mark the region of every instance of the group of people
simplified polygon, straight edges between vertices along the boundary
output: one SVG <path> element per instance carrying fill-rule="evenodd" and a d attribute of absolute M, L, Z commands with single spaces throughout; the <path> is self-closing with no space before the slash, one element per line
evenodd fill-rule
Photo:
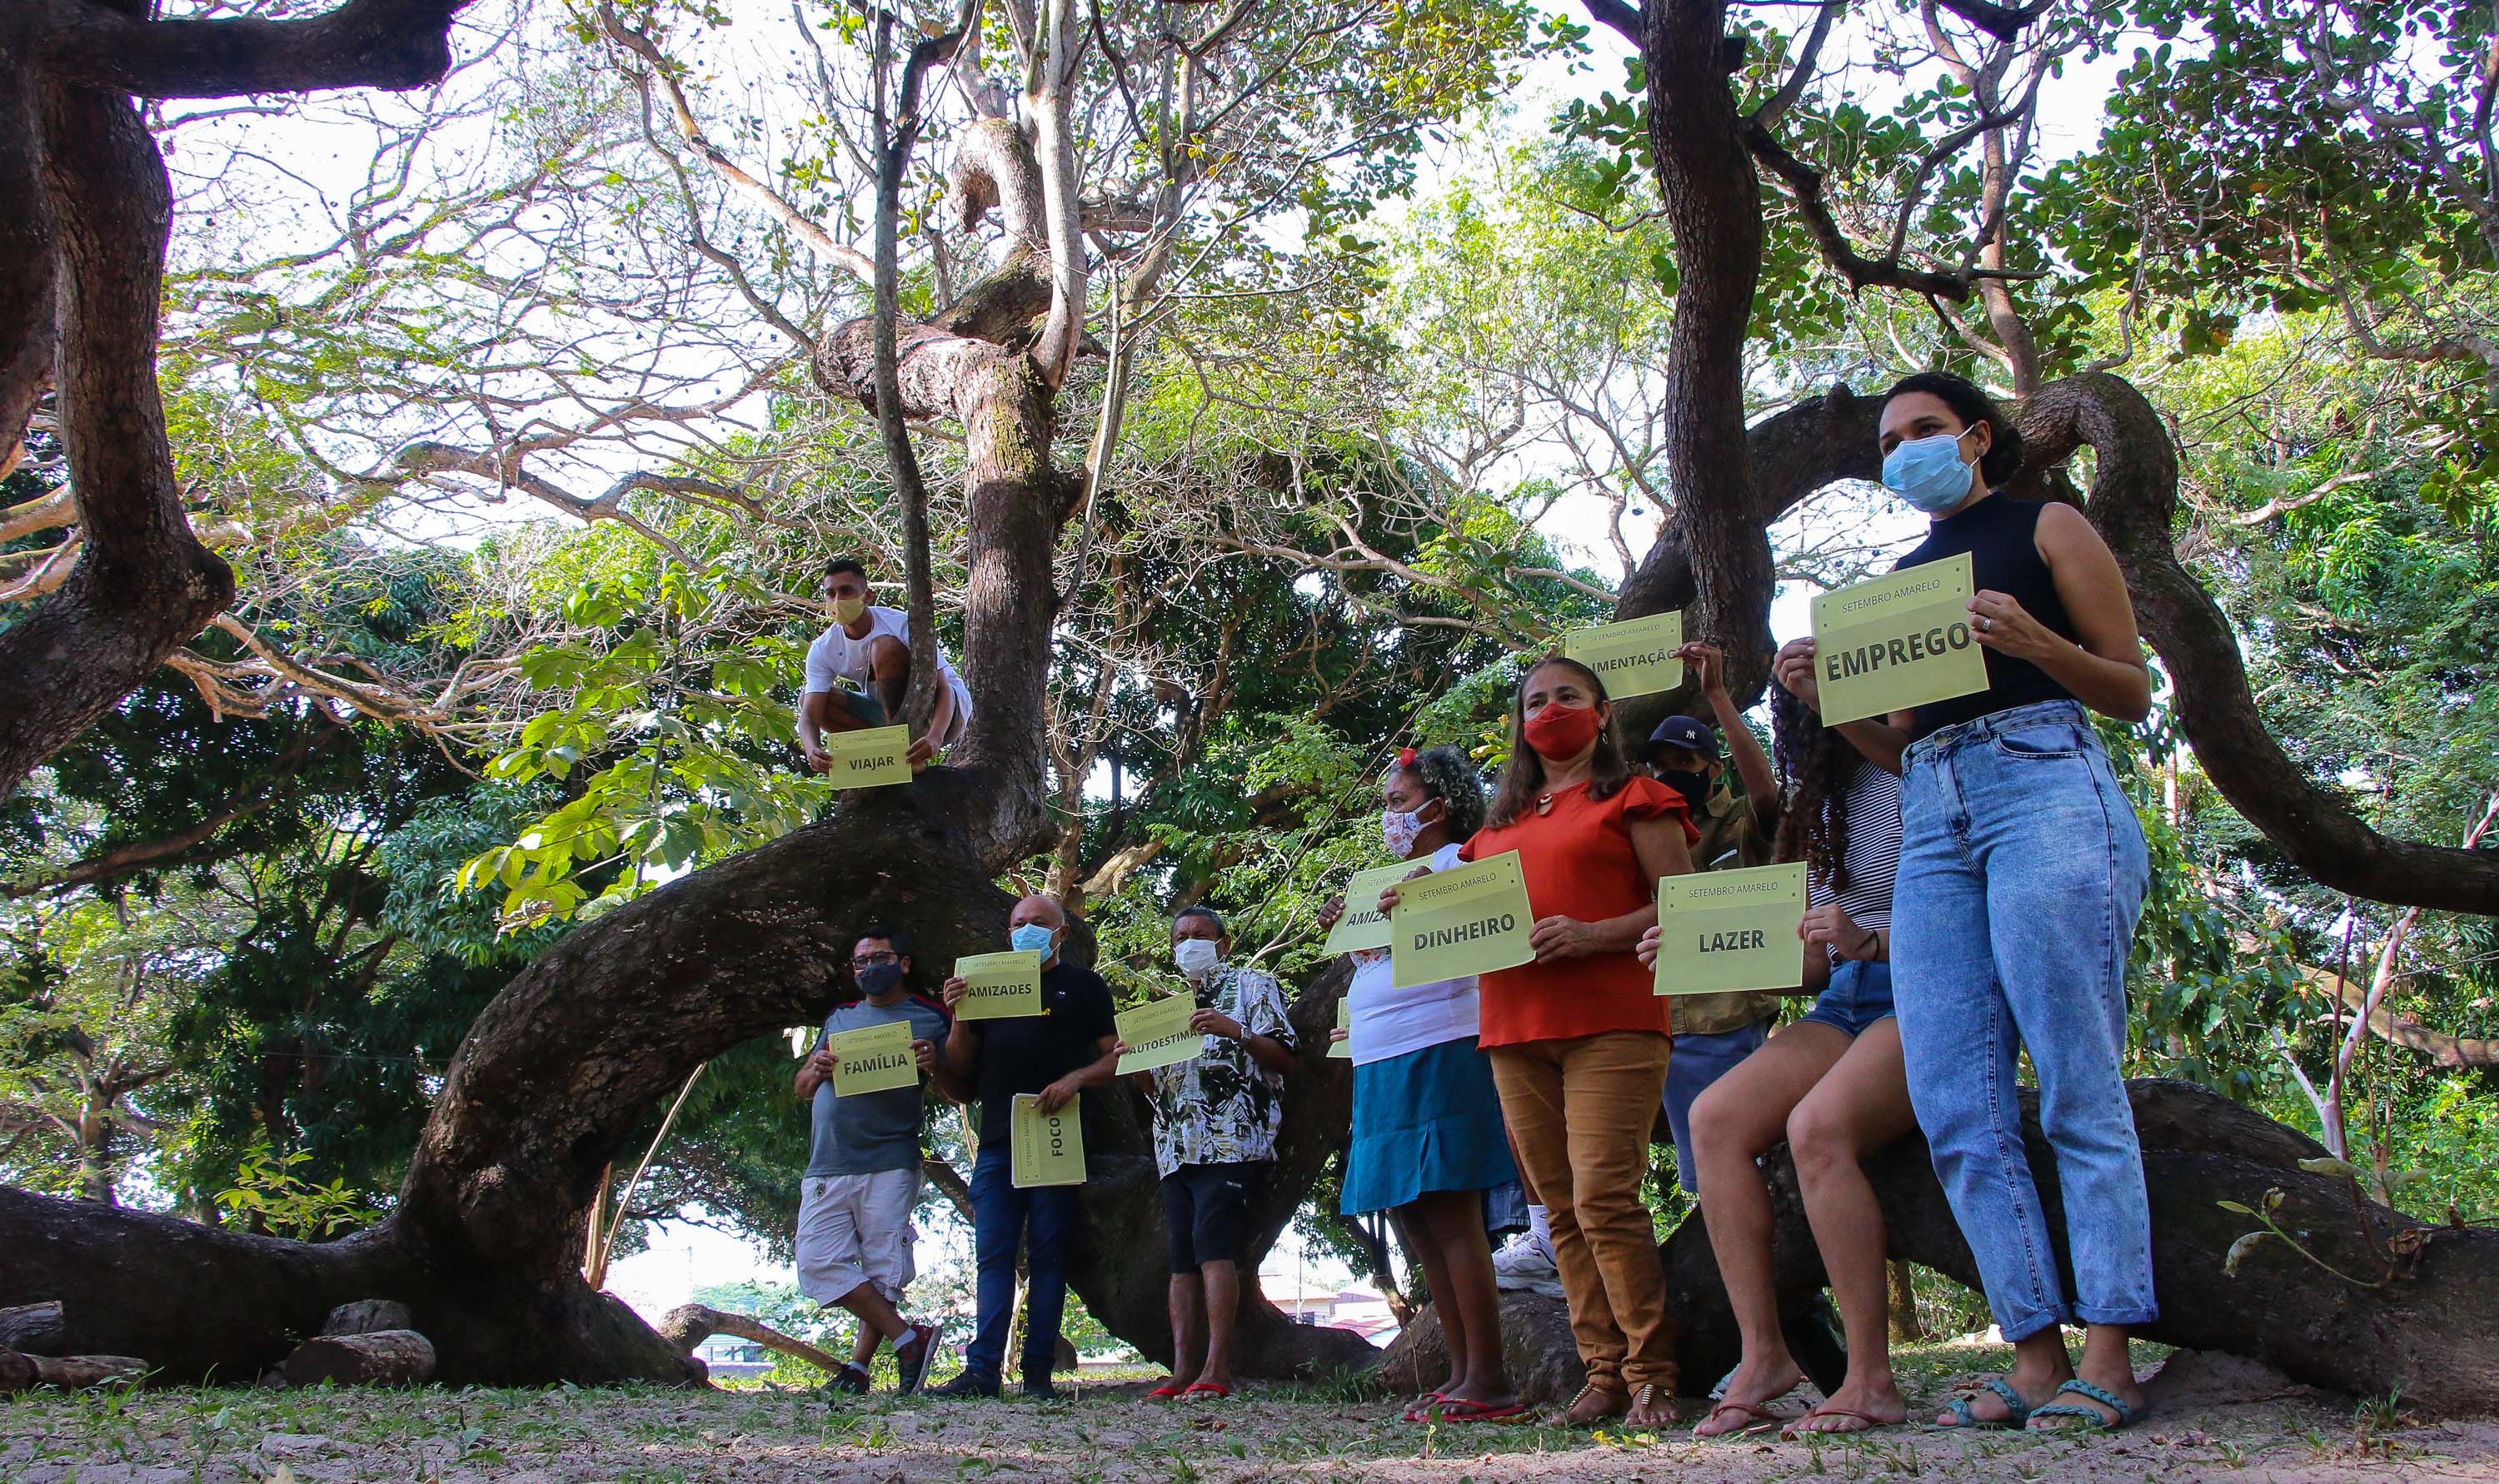
<path fill-rule="evenodd" d="M 1410 1414 L 1468 1422 L 1518 1415 L 1504 1368 L 1487 1202 L 1522 1184 L 1556 1268 L 1586 1378 L 1567 1420 L 1661 1427 L 1676 1419 L 1675 1328 L 1643 1187 L 1653 1126 L 1665 1114 L 1683 1189 L 1698 1202 L 1742 1336 L 1742 1358 L 1696 1435 L 1865 1431 L 1908 1418 L 1888 1360 L 1884 1218 L 1860 1160 L 1920 1129 L 2015 1361 L 2006 1373 L 1946 1403 L 1935 1424 L 1963 1428 L 2124 1427 L 2143 1414 L 2126 1340 L 2157 1313 L 2142 1162 L 2121 1071 L 2126 1032 L 2124 970 L 2149 878 L 2145 843 L 2092 720 L 2141 721 L 2152 695 L 2127 595 L 2112 554 L 2075 509 L 1999 494 L 2022 461 L 2018 430 L 1984 393 L 1960 377 L 1925 372 L 1890 389 L 1879 421 L 1884 484 L 1931 522 L 1900 569 L 1966 554 L 1975 579 L 1967 625 L 1986 661 L 1983 691 L 1831 727 L 1820 720 L 1814 641 L 1790 640 L 1773 661 L 1773 761 L 1752 738 L 1711 644 L 1681 650 L 1718 725 L 1671 716 L 1636 751 L 1621 746 L 1602 677 L 1556 654 L 1524 671 L 1510 709 L 1509 757 L 1488 795 L 1471 758 L 1453 748 L 1399 752 L 1382 778 L 1382 833 L 1416 876 L 1515 851 L 1533 916 L 1533 961 L 1472 978 L 1397 987 L 1386 950 L 1356 953 L 1345 1031 L 1355 1071 L 1344 1209 L 1394 1212 L 1444 1326 L 1451 1372 Z M 1273 979 L 1232 966 L 1219 919 L 1192 908 L 1173 923 L 1175 964 L 1197 993 L 1205 1054 L 1151 1076 L 1181 1360 L 1159 1396 L 1226 1395 L 1241 1193 L 1272 1146 L 1294 1039 Z M 1055 902 L 1035 896 L 1016 908 L 1017 942 L 1049 943 L 1051 1016 L 941 1027 L 937 1007 L 877 1010 L 930 1017 L 920 1053 L 940 1090 L 985 1106 L 973 1188 L 981 1276 L 979 1334 L 951 1391 L 995 1394 L 1018 1230 L 1030 1228 L 1025 1384 L 1048 1391 L 1073 1192 L 1013 1190 L 1004 1171 L 1004 1093 L 1036 1090 L 1051 1107 L 1113 1080 L 1120 1050 L 1101 981 L 1054 957 L 1066 923 Z M 1809 882 L 1795 996 L 1812 1003 L 1777 1028 L 1781 995 L 1657 993 L 1661 877 L 1801 859 Z M 1845 1379 L 1808 1413 L 1783 1419 L 1770 1405 L 1802 1380 L 1771 1278 L 1772 1202 L 1758 1159 L 1787 1142 L 1846 1341 Z M 860 1314 L 863 1346 L 890 1337 L 915 1385 L 930 1340 L 893 1309 L 909 1262 L 807 1265 L 810 1229 L 854 1231 L 894 1181 L 823 1198 L 840 1213 L 800 1222 L 808 1291 Z M 2075 1292 L 2067 1294 L 2024 1145 L 2018 1075 L 2028 1053 L 2061 1189 Z M 873 1178 L 824 1156 L 827 1096 L 818 1091 L 819 1155 L 808 1183 Z M 860 985 L 903 946 L 890 936 L 860 941 Z M 2085 1328 L 2078 1363 L 2062 1334 Z"/>

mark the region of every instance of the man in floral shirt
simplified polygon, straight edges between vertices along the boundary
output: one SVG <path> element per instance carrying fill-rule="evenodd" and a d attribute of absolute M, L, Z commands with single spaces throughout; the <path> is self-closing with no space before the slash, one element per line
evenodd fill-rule
<path fill-rule="evenodd" d="M 1250 1179 L 1258 1166 L 1272 1159 L 1282 1113 L 1282 1090 L 1296 1046 L 1279 983 L 1268 974 L 1224 964 L 1232 943 L 1218 915 L 1195 906 L 1177 915 L 1172 927 L 1173 958 L 1199 1005 L 1189 1027 L 1204 1038 L 1198 1056 L 1137 1077 L 1154 1101 L 1154 1152 L 1160 1169 L 1171 1274 L 1169 1300 L 1176 1353 L 1173 1374 L 1149 1396 L 1158 1400 L 1227 1398 L 1232 1390 L 1231 1347 L 1240 1296 L 1236 1260 Z"/>

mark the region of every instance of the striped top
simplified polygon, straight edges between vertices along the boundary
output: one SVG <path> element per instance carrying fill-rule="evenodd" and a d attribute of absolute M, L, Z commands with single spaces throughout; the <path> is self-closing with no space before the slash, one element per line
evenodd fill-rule
<path fill-rule="evenodd" d="M 1861 760 L 1850 781 L 1843 803 L 1846 831 L 1844 861 L 1850 887 L 1835 899 L 1855 921 L 1867 929 L 1887 929 L 1891 922 L 1893 888 L 1902 843 L 1899 775 Z M 1826 878 L 1816 873 L 1809 882 L 1808 904 L 1818 906 L 1834 900 Z M 1828 949 L 1834 966 L 1840 961 L 1836 952 Z"/>

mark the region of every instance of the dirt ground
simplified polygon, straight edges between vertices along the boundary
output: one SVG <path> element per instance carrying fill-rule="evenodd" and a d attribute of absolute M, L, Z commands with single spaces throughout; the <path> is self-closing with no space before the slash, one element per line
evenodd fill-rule
<path fill-rule="evenodd" d="M 1811 1442 L 1598 1436 L 1547 1426 L 1402 1424 L 1397 1402 L 1353 1398 L 1350 1386 L 1256 1387 L 1235 1403 L 1173 1407 L 1139 1401 L 1134 1387 L 1089 1386 L 1066 1403 L 930 1403 L 880 1397 L 830 1403 L 808 1394 L 636 1390 L 274 1392 L 193 1390 L 27 1396 L 0 1403 L 0 1479 L 15 1484 L 221 1484 L 225 1481 L 560 1484 L 715 1481 L 755 1484 L 965 1480 L 1108 1481 L 1378 1480 L 1483 1481 L 1917 1479 L 2185 1484 L 2189 1481 L 2499 1480 L 2499 1422 L 2420 1419 L 2395 1408 L 2324 1399 L 2242 1364 L 2223 1360 L 2155 1385 L 2161 1410 L 2136 1430 L 2116 1436 L 1955 1436 L 1910 1428 Z M 1935 1346 L 1903 1369 L 1912 1395 L 1932 1400 L 1987 1356 Z"/>

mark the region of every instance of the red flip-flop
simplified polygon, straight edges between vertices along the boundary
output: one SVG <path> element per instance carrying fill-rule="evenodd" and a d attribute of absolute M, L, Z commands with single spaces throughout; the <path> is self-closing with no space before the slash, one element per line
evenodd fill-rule
<path fill-rule="evenodd" d="M 1218 1400 L 1229 1399 L 1232 1394 L 1229 1388 L 1217 1383 L 1199 1382 L 1191 1385 L 1179 1395 L 1185 1399 L 1207 1397 Z"/>
<path fill-rule="evenodd" d="M 1185 1389 L 1168 1380 L 1163 1384 L 1145 1394 L 1147 1400 L 1168 1401 L 1176 1399 L 1184 1395 Z"/>
<path fill-rule="evenodd" d="M 1526 1415 L 1530 1409 L 1525 1405 L 1515 1403 L 1498 1406 L 1466 1399 L 1443 1398 L 1439 1404 L 1442 1421 L 1453 1423 L 1466 1422 L 1494 1422 L 1513 1419 Z"/>
<path fill-rule="evenodd" d="M 1444 1393 L 1438 1391 L 1428 1392 L 1401 1412 L 1401 1420 L 1409 1422 L 1428 1421 L 1431 1409 L 1444 1403 Z"/>

